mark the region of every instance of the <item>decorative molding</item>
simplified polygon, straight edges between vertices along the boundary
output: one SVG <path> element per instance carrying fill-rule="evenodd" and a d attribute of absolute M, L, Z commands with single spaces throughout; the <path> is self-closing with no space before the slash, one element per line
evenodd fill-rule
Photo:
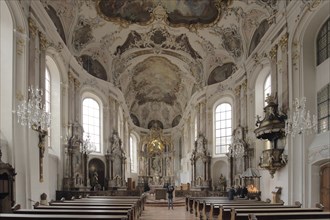
<path fill-rule="evenodd" d="M 326 159 L 330 159 L 330 145 L 321 145 L 323 146 L 316 147 L 309 149 L 308 154 L 308 162 L 309 164 L 314 163 L 321 160 Z"/>

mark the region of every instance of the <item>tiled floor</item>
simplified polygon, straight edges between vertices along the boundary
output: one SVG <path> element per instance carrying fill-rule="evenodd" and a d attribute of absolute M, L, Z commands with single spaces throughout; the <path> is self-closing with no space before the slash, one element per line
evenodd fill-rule
<path fill-rule="evenodd" d="M 186 211 L 185 206 L 181 206 L 175 207 L 174 207 L 173 211 L 171 208 L 169 211 L 167 207 L 161 207 L 145 206 L 145 210 L 143 211 L 141 216 L 140 219 L 143 220 L 168 220 L 166 219 L 173 220 L 196 220 L 199 218 L 196 218 L 189 212 Z"/>

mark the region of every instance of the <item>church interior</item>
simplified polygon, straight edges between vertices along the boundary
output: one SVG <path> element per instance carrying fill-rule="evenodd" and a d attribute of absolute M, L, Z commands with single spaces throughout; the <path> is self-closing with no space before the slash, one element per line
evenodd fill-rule
<path fill-rule="evenodd" d="M 11 212 L 16 204 L 25 209 L 33 209 L 36 203 L 46 203 L 70 196 L 140 196 L 147 192 L 155 196 L 155 200 L 166 199 L 166 185 L 174 185 L 175 198 L 200 197 L 228 197 L 232 188 L 246 188 L 248 193 L 242 197 L 255 201 L 294 205 L 298 200 L 303 208 L 311 208 L 320 203 L 325 211 L 330 211 L 330 1 L 326 0 L 88 0 L 0 0 L 0 7 L 0 194 L 0 212 Z"/>

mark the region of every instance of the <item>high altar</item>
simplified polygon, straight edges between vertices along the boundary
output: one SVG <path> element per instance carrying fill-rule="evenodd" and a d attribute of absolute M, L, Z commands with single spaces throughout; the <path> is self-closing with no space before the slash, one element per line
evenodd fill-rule
<path fill-rule="evenodd" d="M 148 185 L 152 191 L 162 188 L 168 184 L 174 184 L 174 151 L 172 142 L 170 136 L 163 135 L 162 129 L 157 127 L 150 128 L 150 133 L 143 138 L 140 145 L 139 154 L 140 161 L 139 168 L 139 185 Z"/>

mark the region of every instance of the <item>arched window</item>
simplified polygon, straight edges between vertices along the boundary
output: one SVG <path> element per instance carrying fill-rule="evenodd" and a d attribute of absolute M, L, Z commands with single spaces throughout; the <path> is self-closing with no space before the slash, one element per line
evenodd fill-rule
<path fill-rule="evenodd" d="M 263 99 L 266 100 L 266 97 L 269 95 L 271 95 L 271 75 L 269 74 L 266 78 L 264 84 L 264 94 L 263 92 L 264 96 Z M 266 104 L 268 103 L 264 102 L 264 106 L 268 105 Z"/>
<path fill-rule="evenodd" d="M 318 34 L 317 39 L 317 65 L 321 64 L 324 61 L 330 56 L 330 20 L 329 18 L 322 27 Z"/>
<path fill-rule="evenodd" d="M 59 157 L 61 156 L 61 127 L 60 125 L 62 121 L 61 120 L 62 107 L 61 102 L 61 76 L 60 71 L 57 64 L 54 59 L 50 56 L 46 55 L 46 63 L 44 83 L 45 83 L 44 97 L 45 99 L 45 110 L 51 113 L 51 126 L 48 131 L 48 143 L 47 141 L 49 151 L 48 152 Z"/>
<path fill-rule="evenodd" d="M 89 138 L 91 143 L 95 146 L 95 152 L 100 153 L 101 153 L 101 147 L 100 143 L 101 137 L 101 127 L 100 106 L 96 100 L 92 98 L 88 97 L 83 99 L 82 116 L 83 114 L 83 127 L 84 131 L 83 138 L 85 141 L 88 137 Z"/>
<path fill-rule="evenodd" d="M 137 173 L 137 137 L 136 139 L 135 135 L 131 134 L 130 137 L 130 156 L 131 168 L 131 172 L 133 173 Z"/>
<path fill-rule="evenodd" d="M 216 107 L 215 114 L 215 155 L 224 154 L 228 152 L 229 145 L 232 143 L 232 106 L 228 103 L 222 103 Z"/>
<path fill-rule="evenodd" d="M 318 132 L 320 133 L 327 132 L 329 129 L 330 131 L 330 84 L 329 84 L 324 87 L 317 93 L 318 121 Z"/>
<path fill-rule="evenodd" d="M 45 74 L 45 108 L 46 112 L 50 113 L 51 115 L 51 79 L 48 67 L 46 65 Z M 47 139 L 48 139 L 47 143 L 48 147 L 51 147 L 51 129 L 49 126 L 48 130 L 48 134 Z"/>

